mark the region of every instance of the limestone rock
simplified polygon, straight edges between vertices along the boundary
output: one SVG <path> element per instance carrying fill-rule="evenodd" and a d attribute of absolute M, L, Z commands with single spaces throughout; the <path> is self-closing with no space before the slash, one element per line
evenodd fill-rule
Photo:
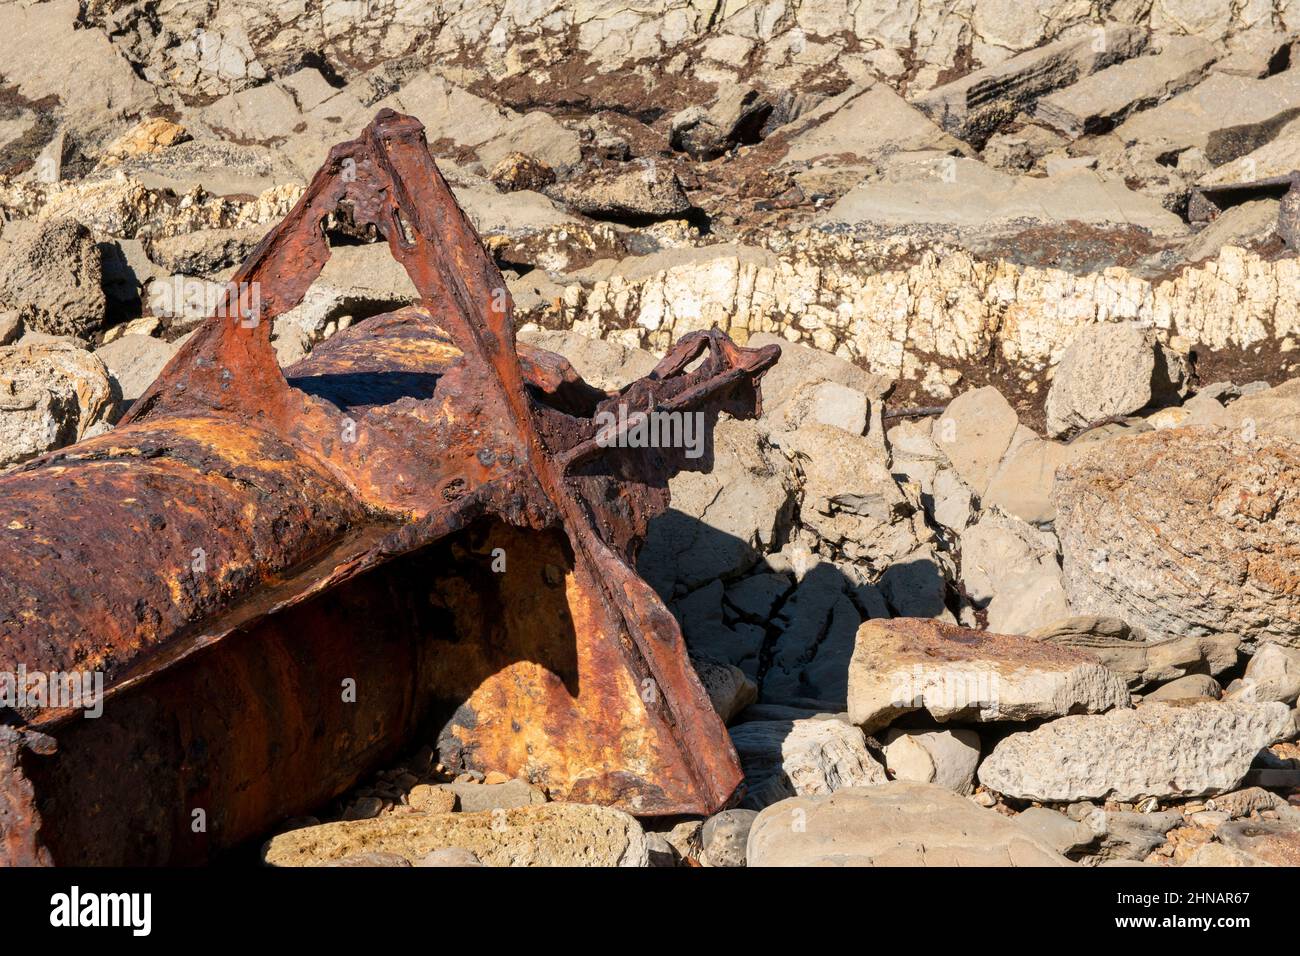
<path fill-rule="evenodd" d="M 1219 684 L 1213 677 L 1203 674 L 1190 674 L 1161 685 L 1152 691 L 1144 693 L 1142 697 L 1142 705 L 1166 701 L 1194 700 L 1194 699 L 1217 700 L 1222 696 L 1222 689 Z"/>
<path fill-rule="evenodd" d="M 1034 529 L 1024 522 L 991 510 L 983 513 L 979 520 L 961 534 L 962 580 L 967 593 L 975 604 L 987 610 L 987 628 L 998 633 L 1022 634 L 1066 616 L 1068 608 L 1057 558 L 1058 545 L 1054 535 Z"/>
<path fill-rule="evenodd" d="M 1082 851 L 1097 839 L 1097 834 L 1085 823 L 1074 821 L 1062 813 L 1048 807 L 1029 807 L 1014 817 L 1014 822 L 1043 842 L 1065 855 Z"/>
<path fill-rule="evenodd" d="M 887 725 L 899 715 L 923 709 L 936 720 L 1001 721 L 1038 719 L 1083 711 L 1094 712 L 1127 705 L 1130 697 L 1121 680 L 1085 654 L 1042 644 L 1028 638 L 974 631 L 929 620 L 900 618 L 862 623 L 849 669 L 849 717 L 869 734 Z"/>
<path fill-rule="evenodd" d="M 716 814 L 704 822 L 701 835 L 703 850 L 700 860 L 708 867 L 742 867 L 746 865 L 746 845 L 750 829 L 757 814 L 755 810 L 733 809 Z"/>
<path fill-rule="evenodd" d="M 949 458 L 957 472 L 978 495 L 982 496 L 1010 445 L 1018 425 L 1015 410 L 995 388 L 985 387 L 967 391 L 950 403 L 942 416 L 935 420 L 933 436 L 937 445 Z"/>
<path fill-rule="evenodd" d="M 117 399 L 108 371 L 102 360 L 78 347 L 76 340 L 30 335 L 15 345 L 0 347 L 0 467 L 25 460 L 43 452 L 62 447 L 95 433 L 112 413 Z"/>
<path fill-rule="evenodd" d="M 1265 643 L 1250 659 L 1245 670 L 1242 689 L 1233 694 L 1234 699 L 1263 702 L 1272 700 L 1294 705 L 1300 694 L 1300 649 Z"/>
<path fill-rule="evenodd" d="M 95 350 L 94 355 L 103 362 L 120 391 L 122 401 L 133 402 L 145 391 L 184 343 L 183 339 L 171 343 L 147 335 L 127 334 Z"/>
<path fill-rule="evenodd" d="M 596 170 L 563 183 L 550 190 L 554 198 L 580 213 L 596 219 L 644 221 L 687 216 L 692 207 L 675 173 L 669 168 L 661 169 L 650 163 L 614 171 Z"/>
<path fill-rule="evenodd" d="M 979 781 L 987 787 L 1015 798 L 1051 802 L 1109 798 L 1131 802 L 1150 796 L 1165 798 L 1200 796 L 1237 788 L 1259 750 L 1294 733 L 1294 722 L 1287 706 L 1277 703 L 1209 702 L 1186 706 L 1161 704 L 1097 715 L 1078 715 L 1059 718 L 1034 730 L 1012 734 L 999 742 L 979 767 Z"/>
<path fill-rule="evenodd" d="M 1065 866 L 1068 862 L 1046 843 L 1013 822 L 939 786 L 894 780 L 881 786 L 843 790 L 829 795 L 792 797 L 766 808 L 758 815 L 750 831 L 747 852 L 748 866 Z"/>
<path fill-rule="evenodd" d="M 734 665 L 699 657 L 693 656 L 691 662 L 715 709 L 725 724 L 729 722 L 735 715 L 757 700 L 757 687 L 740 668 Z"/>
<path fill-rule="evenodd" d="M 431 852 L 453 847 L 473 853 L 487 866 L 646 866 L 647 844 L 643 830 L 633 817 L 611 808 L 576 804 L 547 804 L 488 812 L 441 814 L 392 814 L 366 820 L 331 823 L 289 831 L 272 838 L 263 849 L 263 861 L 272 866 L 312 866 L 368 852 L 393 853 L 413 863 L 426 859 Z"/>
<path fill-rule="evenodd" d="M 885 769 L 868 753 L 862 731 L 837 718 L 823 719 L 810 718 L 791 721 L 752 721 L 732 727 L 730 733 L 745 772 L 747 792 L 742 805 L 756 810 L 791 795 L 826 794 L 847 787 L 872 786 L 886 781 Z"/>
<path fill-rule="evenodd" d="M 1056 527 L 1062 546 L 1065 589 L 1073 612 L 1118 616 L 1149 639 L 1226 634 L 1300 647 L 1300 594 L 1294 584 L 1293 552 L 1300 544 L 1295 516 L 1300 515 L 1300 453 L 1290 441 L 1197 428 L 1159 430 L 1108 444 L 1059 470 L 1054 493 L 1058 511 Z"/>
<path fill-rule="evenodd" d="M 1061 40 L 1012 57 L 1002 63 L 973 72 L 958 80 L 934 90 L 917 100 L 917 105 L 948 131 L 964 139 L 980 143 L 1023 108 L 1044 94 L 1072 83 L 1081 77 L 1140 52 L 1146 43 L 1146 34 L 1128 27 L 1116 26 L 1107 29 L 1103 41 L 1099 43 L 1092 36 Z"/>
<path fill-rule="evenodd" d="M 1130 113 L 1168 98 L 1197 82 L 1216 58 L 1211 45 L 1194 37 L 1172 37 L 1160 52 L 1131 59 L 1089 75 L 1072 85 L 1039 100 L 1035 109 L 1035 117 L 1073 136 L 1104 132 L 1112 128 Z"/>
<path fill-rule="evenodd" d="M 1157 343 L 1152 332 L 1129 323 L 1090 326 L 1082 330 L 1066 350 L 1058 365 L 1046 403 L 1047 428 L 1050 434 L 1058 435 L 1082 428 L 1108 418 L 1130 414 L 1149 405 L 1176 400 L 1186 389 L 1187 370 L 1182 359 Z"/>
<path fill-rule="evenodd" d="M 1204 671 L 1216 675 L 1237 663 L 1240 640 L 1235 634 L 1174 637 L 1147 641 L 1117 618 L 1095 615 L 1074 615 L 1035 629 L 1028 634 L 1034 639 L 1078 650 L 1093 656 L 1133 688 L 1160 681 L 1169 681 L 1189 673 Z"/>
<path fill-rule="evenodd" d="M 457 809 L 466 813 L 505 810 L 542 804 L 546 802 L 546 795 L 521 778 L 499 783 L 454 782 L 436 785 L 438 789 L 455 796 Z"/>
<path fill-rule="evenodd" d="M 974 776 L 980 756 L 980 741 L 976 732 L 965 729 L 932 731 L 891 729 L 885 736 L 884 754 L 886 767 L 895 779 L 936 784 L 959 794 L 967 795 L 973 791 Z"/>
<path fill-rule="evenodd" d="M 35 224 L 12 243 L 0 267 L 0 303 L 19 311 L 27 329 L 54 335 L 70 335 L 88 339 L 102 327 L 106 309 L 101 254 L 89 230 L 76 220 L 66 218 Z"/>

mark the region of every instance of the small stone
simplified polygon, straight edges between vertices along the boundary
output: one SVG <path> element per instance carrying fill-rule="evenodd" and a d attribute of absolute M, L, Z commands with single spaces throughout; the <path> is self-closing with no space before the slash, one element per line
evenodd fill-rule
<path fill-rule="evenodd" d="M 556 181 L 556 174 L 548 164 L 531 156 L 515 151 L 506 155 L 492 169 L 488 177 L 502 192 L 511 192 L 521 190 L 540 191 Z"/>
<path fill-rule="evenodd" d="M 344 814 L 344 820 L 354 821 L 370 819 L 378 816 L 384 808 L 384 802 L 381 798 L 372 796 L 363 796 L 354 801 Z"/>
<path fill-rule="evenodd" d="M 974 777 L 980 754 L 980 740 L 975 732 L 967 729 L 931 731 L 893 729 L 887 733 L 883 750 L 886 767 L 895 779 L 937 784 L 960 794 L 970 794 L 974 787 Z"/>
<path fill-rule="evenodd" d="M 412 788 L 408 793 L 407 802 L 409 806 L 418 811 L 432 813 L 445 813 L 456 810 L 457 798 L 455 792 L 440 786 L 421 784 Z"/>
<path fill-rule="evenodd" d="M 703 851 L 702 862 L 708 867 L 742 867 L 746 865 L 745 849 L 750 829 L 757 814 L 755 810 L 737 809 L 724 811 L 709 818 L 703 825 L 702 834 Z"/>

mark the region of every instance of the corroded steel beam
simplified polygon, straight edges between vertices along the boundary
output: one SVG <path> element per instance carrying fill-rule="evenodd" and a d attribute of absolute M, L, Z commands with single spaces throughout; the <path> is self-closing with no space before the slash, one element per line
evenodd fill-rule
<path fill-rule="evenodd" d="M 289 216 L 265 237 L 234 277 L 224 305 L 198 329 L 114 431 L 36 459 L 0 477 L 0 673 L 94 673 L 103 677 L 103 715 L 93 719 L 72 705 L 0 706 L 0 863 L 167 863 L 201 861 L 331 799 L 432 731 L 458 766 L 524 775 L 559 799 L 607 804 L 645 815 L 711 812 L 733 801 L 742 776 L 727 734 L 696 679 L 673 616 L 631 566 L 649 520 L 668 506 L 667 479 L 679 470 L 711 468 L 711 451 L 695 459 L 682 447 L 630 448 L 619 431 L 647 414 L 700 413 L 709 434 L 719 412 L 750 418 L 761 413 L 760 379 L 778 350 L 740 348 L 717 330 L 686 335 L 649 376 L 608 394 L 585 383 L 561 356 L 516 345 L 506 284 L 430 157 L 419 122 L 386 110 L 355 140 L 335 147 Z M 339 214 L 382 235 L 420 293 L 418 305 L 357 323 L 282 371 L 270 343 L 272 321 L 299 303 L 330 255 L 323 223 Z"/>

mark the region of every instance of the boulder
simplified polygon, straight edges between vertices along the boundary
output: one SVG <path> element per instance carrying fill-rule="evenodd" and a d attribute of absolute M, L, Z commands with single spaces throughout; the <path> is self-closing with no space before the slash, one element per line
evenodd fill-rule
<path fill-rule="evenodd" d="M 1170 681 L 1142 695 L 1142 706 L 1154 703 L 1172 701 L 1197 700 L 1218 700 L 1222 695 L 1222 688 L 1213 677 L 1203 674 L 1190 674 Z"/>
<path fill-rule="evenodd" d="M 968 795 L 973 791 L 974 777 L 980 754 L 980 739 L 975 732 L 967 729 L 930 731 L 892 729 L 885 735 L 883 752 L 886 767 L 894 779 L 936 784 L 959 794 Z"/>
<path fill-rule="evenodd" d="M 790 797 L 761 811 L 751 827 L 746 855 L 749 866 L 1061 866 L 1069 863 L 1050 845 L 1008 819 L 940 786 L 895 780 L 879 786 L 841 790 L 830 795 Z"/>
<path fill-rule="evenodd" d="M 887 781 L 885 769 L 868 753 L 862 731 L 838 718 L 810 718 L 790 721 L 753 721 L 731 727 L 730 734 L 745 773 L 747 793 L 741 806 L 759 809 L 791 795 L 826 794 L 847 787 L 871 786 Z"/>
<path fill-rule="evenodd" d="M 495 164 L 488 177 L 497 188 L 504 192 L 513 192 L 523 190 L 539 192 L 556 181 L 556 174 L 548 164 L 532 156 L 516 151 L 512 151 Z"/>
<path fill-rule="evenodd" d="M 44 452 L 71 444 L 98 431 L 113 413 L 117 399 L 108 371 L 103 361 L 78 346 L 77 340 L 29 335 L 16 345 L 0 347 L 0 467 L 22 461 Z"/>
<path fill-rule="evenodd" d="M 987 610 L 987 628 L 998 633 L 1021 634 L 1069 615 L 1057 557 L 1058 542 L 1053 534 L 1037 530 L 1023 521 L 990 510 L 984 512 L 978 521 L 961 534 L 961 574 L 966 593 L 975 605 Z"/>
<path fill-rule="evenodd" d="M 1265 644 L 1250 658 L 1245 671 L 1242 688 L 1232 695 L 1234 699 L 1263 702 L 1276 701 L 1294 705 L 1300 695 L 1300 649 L 1285 647 L 1275 644 Z"/>
<path fill-rule="evenodd" d="M 102 255 L 89 230 L 73 218 L 62 218 L 36 223 L 25 229 L 9 246 L 0 267 L 0 305 L 18 311 L 27 330 L 56 335 L 68 335 L 89 339 L 103 326 L 107 302 L 103 287 Z"/>
<path fill-rule="evenodd" d="M 705 821 L 701 832 L 702 848 L 701 860 L 707 867 L 742 867 L 746 865 L 746 845 L 750 829 L 757 814 L 755 810 L 733 809 L 716 814 Z"/>
<path fill-rule="evenodd" d="M 1163 429 L 1108 443 L 1059 470 L 1054 492 L 1058 513 L 1055 526 L 1062 545 L 1064 585 L 1073 612 L 1118 617 L 1149 640 L 1189 636 L 1240 635 L 1254 641 L 1300 646 L 1300 596 L 1293 556 L 1300 547 L 1300 449 L 1294 443 L 1253 434 L 1200 428 Z"/>
<path fill-rule="evenodd" d="M 680 181 L 670 167 L 660 168 L 651 162 L 633 164 L 613 170 L 597 169 L 553 187 L 547 194 L 576 211 L 595 219 L 638 222 L 684 217 L 693 209 Z"/>
<path fill-rule="evenodd" d="M 1154 332 L 1132 323 L 1105 323 L 1085 326 L 1070 343 L 1057 366 L 1045 407 L 1047 430 L 1053 437 L 1078 430 L 1106 419 L 1130 414 L 1148 406 L 1176 401 L 1186 391 L 1187 367 L 1184 359 L 1156 341 Z"/>
<path fill-rule="evenodd" d="M 783 450 L 794 459 L 803 476 L 800 516 L 802 524 L 850 560 L 885 567 L 914 550 L 918 542 L 918 528 L 912 518 L 916 511 L 891 474 L 883 449 L 873 440 L 830 425 L 807 421 L 798 430 L 773 436 Z"/>
<path fill-rule="evenodd" d="M 691 662 L 714 708 L 725 723 L 729 722 L 736 714 L 757 700 L 757 687 L 741 669 L 734 665 L 692 655 Z"/>
<path fill-rule="evenodd" d="M 1236 635 L 1217 635 L 1169 637 L 1148 642 L 1117 618 L 1098 615 L 1075 615 L 1047 624 L 1028 633 L 1031 638 L 1059 646 L 1076 649 L 1093 656 L 1134 689 L 1153 682 L 1168 681 L 1193 672 L 1220 673 L 1237 663 L 1240 640 Z"/>
<path fill-rule="evenodd" d="M 858 632 L 848 675 L 848 717 L 869 734 L 886 726 L 899 715 L 922 709 L 937 721 L 1024 721 L 1081 712 L 1096 712 L 1127 705 L 1130 697 L 1122 681 L 1088 655 L 1021 637 L 971 630 L 931 620 L 899 618 L 864 622 Z"/>
<path fill-rule="evenodd" d="M 1146 797 L 1177 798 L 1207 795 L 1234 789 L 1240 784 L 1260 750 L 1293 734 L 1296 727 L 1288 707 L 1280 703 L 1203 702 L 1184 706 L 1166 703 L 1108 713 L 1062 717 L 1033 730 L 1011 734 L 996 745 L 979 767 L 979 781 L 989 788 L 1017 799 L 1057 802 L 1104 798 L 1132 802 Z"/>
<path fill-rule="evenodd" d="M 997 389 L 990 386 L 969 390 L 953 400 L 933 425 L 933 439 L 939 449 L 945 453 L 960 477 L 981 497 L 1011 444 L 1019 424 L 1015 411 Z"/>
<path fill-rule="evenodd" d="M 1084 446 L 1068 445 L 1035 437 L 1010 448 L 990 480 L 982 499 L 983 507 L 996 508 L 1007 514 L 1032 524 L 1044 524 L 1055 520 L 1055 507 L 1050 496 L 1057 469 L 1073 459 Z"/>
<path fill-rule="evenodd" d="M 647 838 L 634 817 L 612 808 L 577 804 L 547 804 L 495 811 L 445 814 L 390 814 L 372 819 L 331 823 L 297 829 L 275 836 L 262 849 L 263 862 L 273 866 L 315 866 L 363 853 L 393 853 L 413 864 L 423 860 L 435 851 L 453 847 L 473 853 L 486 866 L 607 866 L 638 867 L 647 865 Z"/>

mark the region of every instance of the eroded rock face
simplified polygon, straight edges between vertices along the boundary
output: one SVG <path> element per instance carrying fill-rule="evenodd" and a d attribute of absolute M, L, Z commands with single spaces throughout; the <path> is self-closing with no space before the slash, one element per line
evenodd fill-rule
<path fill-rule="evenodd" d="M 896 716 L 922 709 L 936 720 L 995 721 L 1040 719 L 1082 711 L 1096 712 L 1127 705 L 1129 697 L 1123 682 L 1094 659 L 1078 652 L 1048 646 L 1027 638 L 976 631 L 931 620 L 898 618 L 865 622 L 859 630 L 849 670 L 849 717 L 868 733 L 888 725 Z"/>
<path fill-rule="evenodd" d="M 895 781 L 879 786 L 843 790 L 824 796 L 803 796 L 786 799 L 763 810 L 754 821 L 749 834 L 747 858 L 748 866 L 1050 866 L 1067 865 L 1067 861 L 1038 837 L 1004 817 L 981 807 L 945 788 L 931 784 Z"/>
<path fill-rule="evenodd" d="M 1246 441 L 1240 433 L 1202 428 L 1160 430 L 1111 443 L 1059 470 L 1054 495 L 1058 512 L 1056 527 L 1062 544 L 1064 585 L 1073 611 L 1118 617 L 1150 639 L 1234 634 L 1250 640 L 1300 646 L 1300 596 L 1295 581 L 1295 555 L 1300 547 L 1295 521 L 1300 514 L 1300 450 L 1289 441 L 1260 437 Z"/>
<path fill-rule="evenodd" d="M 416 865 L 435 851 L 454 848 L 473 852 L 482 863 L 491 866 L 646 866 L 648 850 L 644 831 L 632 816 L 609 808 L 577 804 L 544 804 L 489 812 L 388 815 L 372 819 L 323 824 L 290 831 L 272 838 L 263 849 L 263 860 L 271 866 L 318 866 L 365 853 L 392 853 Z"/>
<path fill-rule="evenodd" d="M 1047 429 L 1054 436 L 1078 430 L 1109 418 L 1131 414 L 1150 405 L 1176 401 L 1186 390 L 1188 371 L 1185 359 L 1159 344 L 1153 332 L 1131 323 L 1091 326 L 1083 329 L 1068 346 L 1057 366 L 1046 404 Z"/>
<path fill-rule="evenodd" d="M 1109 798 L 1131 802 L 1146 797 L 1190 797 L 1232 790 L 1240 784 L 1257 753 L 1263 748 L 1294 733 L 1294 722 L 1288 707 L 1279 703 L 1208 702 L 1188 706 L 1157 704 L 1103 714 L 1062 717 L 1031 731 L 1012 734 L 998 743 L 979 767 L 979 782 L 992 789 L 1021 799 L 1054 802 Z"/>
<path fill-rule="evenodd" d="M 861 730 L 839 719 L 809 719 L 789 721 L 752 721 L 732 728 L 731 735 L 746 775 L 747 794 L 743 805 L 756 810 L 792 795 L 826 794 L 848 787 L 872 786 L 887 781 L 885 769 L 867 750 Z"/>
<path fill-rule="evenodd" d="M 0 302 L 18 311 L 27 329 L 54 335 L 70 335 L 87 339 L 100 329 L 105 317 L 106 299 L 102 285 L 103 280 L 101 255 L 89 230 L 76 220 L 68 218 L 35 224 L 11 245 L 0 268 Z"/>

